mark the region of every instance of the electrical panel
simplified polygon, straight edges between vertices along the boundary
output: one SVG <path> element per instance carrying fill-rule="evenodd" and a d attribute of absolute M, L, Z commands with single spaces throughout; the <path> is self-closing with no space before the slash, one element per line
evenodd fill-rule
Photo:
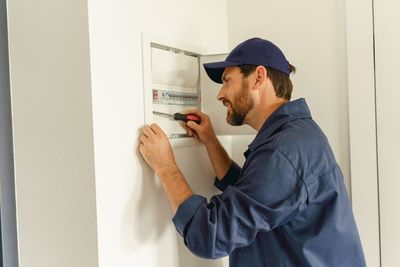
<path fill-rule="evenodd" d="M 170 139 L 178 139 L 188 137 L 186 130 L 183 126 L 182 123 L 162 114 L 167 114 L 182 113 L 188 109 L 200 109 L 200 103 L 199 84 L 198 80 L 199 74 L 199 66 L 198 57 L 194 55 L 186 53 L 180 50 L 160 46 L 151 48 L 151 68 L 152 111 L 152 121 L 158 124 L 166 133 Z"/>
<path fill-rule="evenodd" d="M 145 120 L 146 124 L 156 123 L 165 131 L 173 146 L 181 146 L 199 144 L 188 136 L 185 127 L 181 121 L 176 121 L 168 115 L 172 115 L 175 113 L 182 113 L 190 109 L 197 109 L 202 111 L 209 115 L 215 131 L 217 135 L 247 135 L 256 133 L 253 129 L 246 125 L 240 126 L 230 126 L 226 121 L 226 108 L 216 98 L 221 85 L 213 82 L 207 75 L 202 64 L 209 62 L 221 61 L 225 59 L 228 54 L 211 55 L 207 55 L 205 49 L 177 41 L 164 38 L 146 33 L 143 33 L 143 67 Z"/>

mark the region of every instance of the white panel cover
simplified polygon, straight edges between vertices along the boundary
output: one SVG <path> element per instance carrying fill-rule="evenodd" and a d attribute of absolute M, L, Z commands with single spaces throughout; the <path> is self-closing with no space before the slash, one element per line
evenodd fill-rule
<path fill-rule="evenodd" d="M 198 68 L 199 66 L 197 57 L 187 55 L 156 48 L 152 48 L 152 84 L 159 84 L 171 86 L 185 87 L 192 88 L 197 88 L 198 82 L 198 77 L 199 73 Z"/>

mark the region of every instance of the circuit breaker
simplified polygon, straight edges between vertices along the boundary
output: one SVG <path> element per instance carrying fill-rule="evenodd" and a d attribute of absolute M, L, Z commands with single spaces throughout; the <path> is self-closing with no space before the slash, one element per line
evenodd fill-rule
<path fill-rule="evenodd" d="M 208 55 L 203 48 L 145 33 L 143 35 L 143 68 L 145 120 L 146 124 L 157 123 L 164 131 L 170 140 L 172 145 L 176 146 L 192 144 L 197 144 L 192 138 L 188 136 L 182 122 L 176 121 L 166 116 L 160 115 L 160 113 L 169 114 L 182 113 L 189 109 L 197 109 L 202 111 L 209 115 L 215 131 L 217 135 L 242 135 L 255 134 L 255 131 L 247 125 L 239 126 L 230 126 L 226 121 L 226 108 L 216 99 L 221 85 L 213 82 L 207 75 L 202 65 L 204 63 L 224 60 L 228 54 Z"/>

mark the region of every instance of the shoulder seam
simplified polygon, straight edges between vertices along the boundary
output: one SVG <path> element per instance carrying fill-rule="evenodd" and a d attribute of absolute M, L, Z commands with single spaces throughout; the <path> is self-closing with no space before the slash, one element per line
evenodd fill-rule
<path fill-rule="evenodd" d="M 298 178 L 302 183 L 306 190 L 307 194 L 308 196 L 309 194 L 308 189 L 306 184 L 305 182 L 299 173 L 297 169 L 294 165 L 292 161 L 289 159 L 287 155 L 286 155 L 280 150 L 276 147 L 273 147 L 273 149 L 280 153 L 283 157 L 287 159 L 287 160 L 295 171 L 298 177 Z"/>

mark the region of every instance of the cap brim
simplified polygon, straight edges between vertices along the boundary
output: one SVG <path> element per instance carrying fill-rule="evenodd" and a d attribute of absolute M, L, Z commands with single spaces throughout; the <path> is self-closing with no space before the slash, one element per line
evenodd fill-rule
<path fill-rule="evenodd" d="M 204 67 L 208 76 L 210 77 L 210 79 L 217 83 L 221 84 L 223 83 L 222 79 L 222 75 L 226 67 L 237 66 L 241 65 L 241 63 L 226 61 L 222 61 L 220 62 L 216 62 L 203 64 Z"/>

